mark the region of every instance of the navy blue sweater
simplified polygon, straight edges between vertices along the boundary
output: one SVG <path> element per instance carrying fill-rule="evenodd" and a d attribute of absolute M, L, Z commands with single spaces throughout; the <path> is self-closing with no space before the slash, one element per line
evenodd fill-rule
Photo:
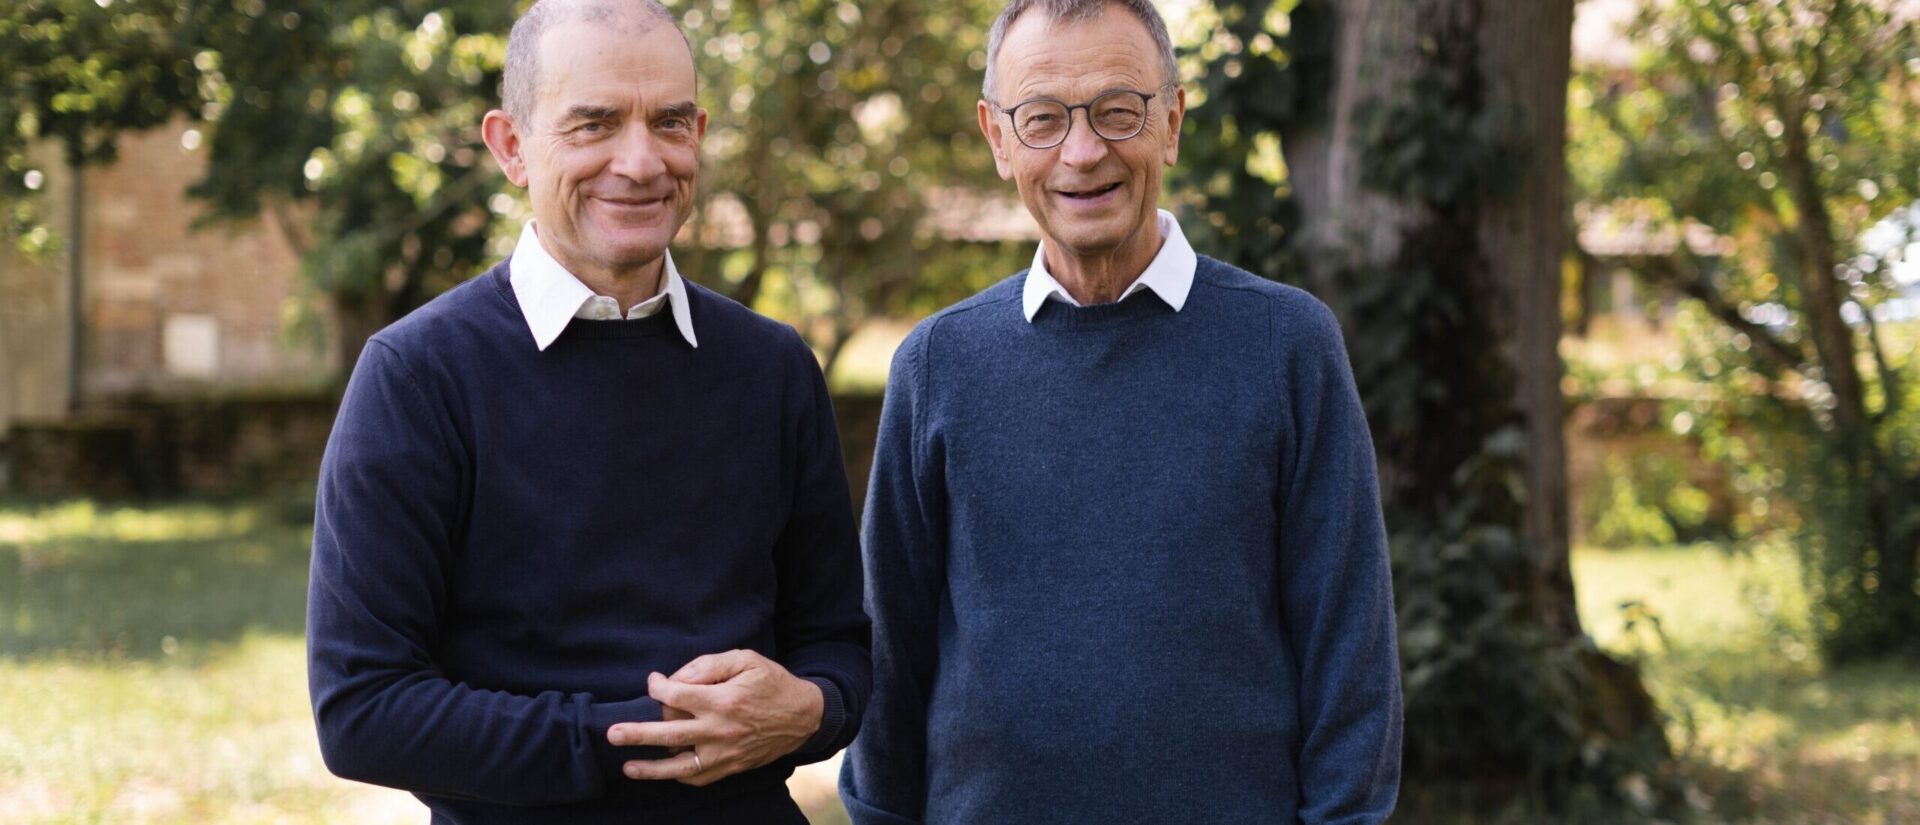
<path fill-rule="evenodd" d="M 817 361 L 795 332 L 694 284 L 687 289 L 699 348 L 679 337 L 667 311 L 641 321 L 574 321 L 546 351 L 538 351 L 513 296 L 505 263 L 445 294 L 372 338 L 355 369 L 326 452 L 319 485 L 308 615 L 310 686 L 323 756 L 340 776 L 414 791 L 434 812 L 435 823 L 802 822 L 783 784 L 795 764 L 825 758 L 852 738 L 870 689 L 868 624 L 861 609 L 857 542 L 834 419 Z M 663 757 L 656 748 L 613 748 L 604 737 L 614 722 L 658 720 L 661 708 L 645 694 L 649 672 L 671 673 L 696 656 L 738 648 L 756 650 L 822 686 L 827 706 L 820 732 L 794 755 L 701 789 L 674 782 L 635 782 L 619 773 L 625 759 Z"/>
<path fill-rule="evenodd" d="M 874 622 L 875 693 L 842 775 L 842 792 L 855 823 L 1377 823 L 1391 812 L 1398 786 L 1401 716 L 1391 585 L 1371 444 L 1335 319 L 1308 295 L 1203 257 L 1189 299 L 1178 313 L 1149 290 L 1114 304 L 1081 308 L 1050 301 L 1030 325 L 1021 314 L 1021 274 L 922 322 L 897 352 L 890 377 L 866 513 L 867 606 Z"/>

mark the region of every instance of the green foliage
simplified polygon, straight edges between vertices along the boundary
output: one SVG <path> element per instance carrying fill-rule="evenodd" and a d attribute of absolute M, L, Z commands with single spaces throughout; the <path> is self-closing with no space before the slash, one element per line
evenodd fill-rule
<path fill-rule="evenodd" d="M 217 220 L 270 220 L 301 254 L 310 303 L 330 302 L 350 358 L 361 337 L 506 254 L 529 212 L 522 192 L 509 191 L 479 138 L 478 124 L 495 101 L 514 4 L 473 0 L 328 1 L 169 0 L 32 0 L 0 14 L 0 109 L 21 125 L 0 139 L 0 192 L 18 232 L 43 247 L 52 243 L 30 205 L 28 146 L 58 136 L 78 161 L 110 161 L 114 134 L 185 115 L 204 138 L 210 167 L 193 189 Z M 673 3 L 696 52 L 703 104 L 713 113 L 701 174 L 704 206 L 730 201 L 734 212 L 695 222 L 693 242 L 679 244 L 683 269 L 794 321 L 830 357 L 868 317 L 940 306 L 1021 266 L 1022 244 L 952 245 L 921 220 L 954 189 L 988 185 L 992 168 L 970 106 L 984 63 L 984 32 L 997 6 L 983 0 L 937 5 L 912 0 L 858 4 L 828 0 L 724 0 L 709 4 Z"/>
<path fill-rule="evenodd" d="M 752 240 L 733 250 L 686 249 L 685 257 L 693 271 L 711 269 L 710 257 L 726 257 L 719 269 L 737 296 L 797 322 L 832 364 L 848 336 L 871 318 L 926 312 L 1009 274 L 1024 264 L 1018 250 L 989 244 L 974 248 L 948 243 L 931 229 L 930 211 L 953 208 L 953 190 L 999 188 L 985 141 L 978 133 L 972 106 L 985 64 L 985 33 L 999 6 L 983 0 L 938 4 L 909 0 L 857 4 L 840 0 L 724 0 L 691 7 L 682 19 L 697 50 L 703 97 L 713 114 L 701 174 L 708 212 L 722 202 L 736 204 Z"/>
<path fill-rule="evenodd" d="M 1828 0 L 1790 5 L 1752 0 L 1678 0 L 1647 8 L 1630 35 L 1649 46 L 1630 72 L 1593 67 L 1574 81 L 1570 162 L 1575 188 L 1592 204 L 1590 219 L 1696 237 L 1669 253 L 1650 249 L 1636 261 L 1639 274 L 1694 299 L 1686 321 L 1690 375 L 1713 395 L 1693 410 L 1706 451 L 1725 461 L 1752 506 L 1735 520 L 1755 539 L 1790 530 L 1804 552 L 1824 654 L 1836 661 L 1920 652 L 1920 415 L 1913 333 L 1873 317 L 1901 288 L 1892 274 L 1915 230 L 1908 207 L 1920 194 L 1920 29 L 1877 4 Z M 1719 237 L 1706 244 L 1693 227 L 1710 227 Z"/>
<path fill-rule="evenodd" d="M 1684 450 L 1685 444 L 1669 442 L 1664 450 L 1659 446 L 1628 455 L 1610 453 L 1605 460 L 1604 478 L 1588 491 L 1587 508 L 1592 518 L 1585 534 L 1590 543 L 1608 548 L 1641 545 L 1670 545 L 1701 537 L 1711 515 L 1710 495 L 1687 478 L 1684 454 L 1676 454 L 1674 447 Z"/>
<path fill-rule="evenodd" d="M 1205 222 L 1187 229 L 1201 249 L 1271 279 L 1284 281 L 1293 276 L 1289 243 L 1299 224 L 1297 208 L 1288 198 L 1284 164 L 1278 161 L 1278 136 L 1285 126 L 1311 116 L 1331 85 L 1334 14 L 1331 4 L 1317 0 L 1260 0 L 1242 3 L 1215 3 L 1194 12 L 1195 44 L 1181 51 L 1183 75 L 1192 79 L 1181 139 L 1182 162 L 1193 182 L 1189 195 Z"/>
<path fill-rule="evenodd" d="M 126 0 L 114 8 L 89 0 L 21 0 L 0 8 L 0 125 L 0 197 L 8 207 L 2 228 L 32 254 L 51 250 L 51 242 L 27 196 L 43 188 L 46 174 L 28 151 L 38 140 L 58 141 L 63 161 L 74 164 L 108 161 L 114 157 L 114 138 L 120 131 L 142 129 L 164 122 L 177 108 L 196 96 L 189 64 L 178 44 L 194 19 L 175 3 L 158 0 Z"/>
<path fill-rule="evenodd" d="M 1515 138 L 1523 114 L 1512 106 L 1462 107 L 1460 81 L 1443 73 L 1424 73 L 1412 79 L 1404 93 L 1388 100 L 1373 99 L 1362 104 L 1355 118 L 1361 129 L 1356 142 L 1369 148 L 1369 162 L 1362 171 L 1362 182 L 1373 189 L 1397 193 L 1419 202 L 1444 205 L 1463 204 L 1488 194 L 1509 191 L 1521 182 L 1521 172 L 1527 167 L 1526 146 Z"/>

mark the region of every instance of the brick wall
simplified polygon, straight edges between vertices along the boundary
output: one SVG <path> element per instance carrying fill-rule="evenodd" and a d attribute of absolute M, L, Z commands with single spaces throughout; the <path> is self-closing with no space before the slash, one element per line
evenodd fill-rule
<path fill-rule="evenodd" d="M 85 170 L 83 289 L 86 336 L 82 396 L 89 404 L 141 392 L 213 387 L 231 388 L 311 382 L 332 372 L 325 350 L 288 341 L 281 320 L 298 287 L 298 256 L 269 221 L 194 227 L 204 212 L 184 191 L 203 173 L 206 148 L 189 136 L 190 126 L 183 122 L 120 139 L 120 159 L 112 166 Z M 0 434 L 14 419 L 41 419 L 63 415 L 66 408 L 66 254 L 57 253 L 42 261 L 27 261 L 9 250 L 0 254 Z M 42 152 L 42 211 L 65 238 L 69 179 L 53 152 Z M 172 360 L 167 346 L 170 329 L 175 340 Z"/>

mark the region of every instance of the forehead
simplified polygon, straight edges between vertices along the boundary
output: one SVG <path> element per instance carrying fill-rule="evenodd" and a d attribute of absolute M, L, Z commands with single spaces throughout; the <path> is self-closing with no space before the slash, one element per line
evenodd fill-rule
<path fill-rule="evenodd" d="M 544 112 L 566 111 L 571 106 L 585 104 L 656 106 L 692 100 L 697 89 L 692 57 L 682 36 L 669 25 L 658 24 L 642 29 L 629 20 L 606 23 L 571 23 L 554 27 L 546 33 L 540 47 L 540 85 L 536 95 L 536 110 Z"/>
<path fill-rule="evenodd" d="M 1002 42 L 995 69 L 998 77 L 996 93 L 1011 102 L 1038 95 L 1091 94 L 1117 87 L 1147 91 L 1162 84 L 1159 52 L 1145 24 L 1124 9 L 1109 6 L 1096 18 L 1077 20 L 1051 20 L 1043 13 L 1031 11 L 1014 21 Z"/>

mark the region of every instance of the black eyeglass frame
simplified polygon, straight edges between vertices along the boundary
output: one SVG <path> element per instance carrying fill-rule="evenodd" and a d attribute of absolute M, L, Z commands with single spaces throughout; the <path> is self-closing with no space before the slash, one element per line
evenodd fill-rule
<path fill-rule="evenodd" d="M 1011 107 L 1004 107 L 991 100 L 986 101 L 1009 118 L 1009 127 L 1019 142 L 1031 149 L 1045 150 L 1061 146 L 1070 135 L 1074 123 L 1073 112 L 1084 109 L 1089 127 L 1097 137 L 1110 142 L 1119 142 L 1131 139 L 1143 132 L 1151 116 L 1151 102 L 1167 94 L 1167 90 L 1177 86 L 1176 82 L 1167 82 L 1152 93 L 1129 89 L 1117 89 L 1104 92 L 1083 103 L 1070 105 L 1055 98 L 1031 98 L 1015 104 Z M 1132 95 L 1139 98 L 1144 112 L 1139 125 L 1132 133 L 1119 137 L 1108 136 L 1095 124 L 1091 108 L 1100 101 L 1115 95 Z M 1031 104 L 1049 104 L 1063 107 L 1066 111 L 1066 125 L 1057 141 L 1044 145 L 1037 145 L 1028 141 L 1019 128 L 1016 113 L 1020 108 Z"/>

